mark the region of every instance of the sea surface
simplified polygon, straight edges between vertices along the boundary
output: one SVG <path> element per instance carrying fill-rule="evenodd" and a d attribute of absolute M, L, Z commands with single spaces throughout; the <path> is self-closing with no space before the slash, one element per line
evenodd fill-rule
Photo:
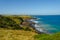
<path fill-rule="evenodd" d="M 39 19 L 34 21 L 37 21 L 40 27 L 41 27 L 50 33 L 53 33 L 60 32 L 60 15 L 31 15 L 34 17 Z"/>

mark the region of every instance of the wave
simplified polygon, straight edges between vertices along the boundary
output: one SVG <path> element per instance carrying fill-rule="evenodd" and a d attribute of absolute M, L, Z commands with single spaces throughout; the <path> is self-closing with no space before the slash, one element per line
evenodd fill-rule
<path fill-rule="evenodd" d="M 33 25 L 37 31 L 45 33 L 47 33 L 47 31 L 44 27 L 40 26 L 42 25 L 38 23 L 42 21 L 37 21 L 33 19 L 30 20 L 30 21 L 35 23 L 35 25 Z"/>

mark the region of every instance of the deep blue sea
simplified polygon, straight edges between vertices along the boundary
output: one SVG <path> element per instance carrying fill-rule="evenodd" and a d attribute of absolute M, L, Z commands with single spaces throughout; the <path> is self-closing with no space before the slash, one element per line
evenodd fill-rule
<path fill-rule="evenodd" d="M 39 18 L 41 19 L 35 21 L 39 21 L 38 22 L 40 25 L 42 27 L 48 31 L 52 33 L 60 32 L 60 15 L 33 15 L 33 17 Z"/>

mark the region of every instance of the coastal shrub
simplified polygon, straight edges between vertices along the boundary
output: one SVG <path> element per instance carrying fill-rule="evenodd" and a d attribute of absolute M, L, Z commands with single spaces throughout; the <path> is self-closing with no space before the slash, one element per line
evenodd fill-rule
<path fill-rule="evenodd" d="M 0 16 L 0 28 L 7 28 L 16 29 L 20 29 L 22 28 L 18 25 L 20 24 L 18 24 L 13 20 L 8 17 L 2 16 Z"/>

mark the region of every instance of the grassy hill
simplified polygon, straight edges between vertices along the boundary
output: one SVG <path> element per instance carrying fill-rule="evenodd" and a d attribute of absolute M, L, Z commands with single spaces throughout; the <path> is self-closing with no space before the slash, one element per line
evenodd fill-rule
<path fill-rule="evenodd" d="M 21 20 L 20 18 L 25 19 L 27 17 L 29 18 L 29 16 L 7 16 L 0 15 L 0 40 L 34 40 L 34 35 L 36 35 L 35 31 L 34 33 L 33 30 L 29 27 L 31 26 L 24 26 L 22 27 L 20 26 Z"/>
<path fill-rule="evenodd" d="M 28 30 L 26 29 L 30 30 L 30 27 L 26 26 L 21 27 L 20 25 L 21 21 L 21 17 L 23 20 L 24 18 L 24 16 L 20 17 L 22 16 L 4 16 L 0 15 L 0 28 L 9 29 L 16 29 L 23 30 L 21 29 L 26 30 Z M 28 17 L 30 16 L 26 16 L 25 18 Z"/>

